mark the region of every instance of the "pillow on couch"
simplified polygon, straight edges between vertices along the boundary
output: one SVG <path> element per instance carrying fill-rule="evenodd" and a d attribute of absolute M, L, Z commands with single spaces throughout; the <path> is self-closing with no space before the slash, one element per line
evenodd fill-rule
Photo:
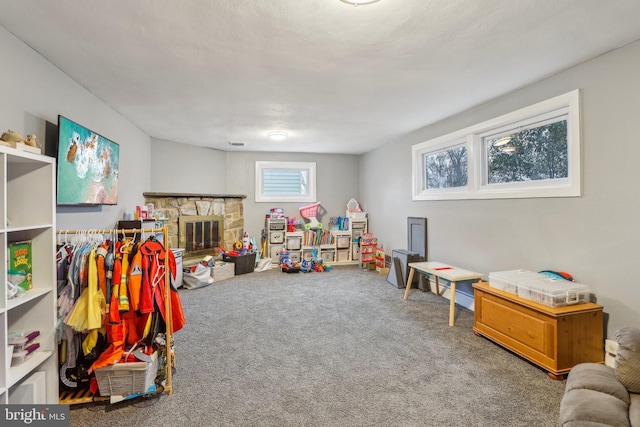
<path fill-rule="evenodd" d="M 620 383 L 626 387 L 629 392 L 640 393 L 640 329 L 633 327 L 624 327 L 617 330 L 615 334 L 618 345 L 618 350 L 615 359 L 615 369 L 616 377 Z"/>

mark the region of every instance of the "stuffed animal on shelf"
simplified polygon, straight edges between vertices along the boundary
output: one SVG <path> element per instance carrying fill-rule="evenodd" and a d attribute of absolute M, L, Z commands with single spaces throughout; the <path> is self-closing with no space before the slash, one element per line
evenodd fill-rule
<path fill-rule="evenodd" d="M 9 129 L 0 136 L 0 141 L 2 141 L 4 146 L 9 146 L 15 148 L 17 143 L 19 143 L 24 142 L 24 138 L 18 133 L 10 129 Z"/>

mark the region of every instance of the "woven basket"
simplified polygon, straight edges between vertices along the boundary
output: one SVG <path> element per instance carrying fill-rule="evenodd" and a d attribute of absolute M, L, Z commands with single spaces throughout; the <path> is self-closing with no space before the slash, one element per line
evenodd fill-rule
<path fill-rule="evenodd" d="M 235 273 L 235 267 L 234 263 L 228 262 L 217 264 L 211 267 L 211 276 L 215 282 L 225 280 L 234 277 Z"/>

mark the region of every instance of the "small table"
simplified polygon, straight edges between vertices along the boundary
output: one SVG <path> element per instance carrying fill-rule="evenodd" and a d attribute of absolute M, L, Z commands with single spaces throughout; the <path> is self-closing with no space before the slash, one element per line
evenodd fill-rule
<path fill-rule="evenodd" d="M 415 271 L 431 275 L 435 277 L 436 293 L 440 296 L 439 282 L 439 278 L 447 279 L 450 283 L 451 294 L 450 303 L 449 326 L 454 326 L 455 300 L 456 282 L 464 280 L 473 280 L 477 279 L 481 281 L 483 274 L 455 267 L 439 262 L 419 262 L 415 263 L 409 263 L 408 266 L 411 267 L 408 277 L 404 300 L 408 300 L 409 294 L 411 289 L 411 285 Z"/>

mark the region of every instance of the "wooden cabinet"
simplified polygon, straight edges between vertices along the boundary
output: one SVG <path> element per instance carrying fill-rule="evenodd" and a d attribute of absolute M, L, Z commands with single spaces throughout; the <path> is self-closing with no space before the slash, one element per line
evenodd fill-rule
<path fill-rule="evenodd" d="M 490 287 L 487 282 L 474 284 L 474 332 L 491 340 L 546 370 L 551 378 L 560 379 L 578 363 L 587 362 L 604 363 L 603 315 L 603 307 L 593 303 L 589 303 L 553 308 L 524 299 L 510 293 Z"/>
<path fill-rule="evenodd" d="M 0 246 L 4 247 L 0 252 L 0 275 L 4 278 L 0 292 L 0 404 L 29 403 L 22 398 L 18 401 L 13 397 L 22 394 L 16 390 L 26 381 L 34 382 L 34 378 L 38 377 L 36 384 L 38 395 L 43 396 L 47 404 L 58 403 L 58 372 L 55 335 L 56 313 L 55 234 L 55 160 L 49 157 L 28 153 L 0 145 L 0 201 Z M 30 241 L 32 254 L 32 289 L 22 296 L 9 298 L 5 284 L 8 278 L 6 249 L 9 242 Z M 37 339 L 40 346 L 31 356 L 19 364 L 12 366 L 12 355 L 7 344 L 11 333 L 28 333 L 39 331 L 40 335 Z"/>

